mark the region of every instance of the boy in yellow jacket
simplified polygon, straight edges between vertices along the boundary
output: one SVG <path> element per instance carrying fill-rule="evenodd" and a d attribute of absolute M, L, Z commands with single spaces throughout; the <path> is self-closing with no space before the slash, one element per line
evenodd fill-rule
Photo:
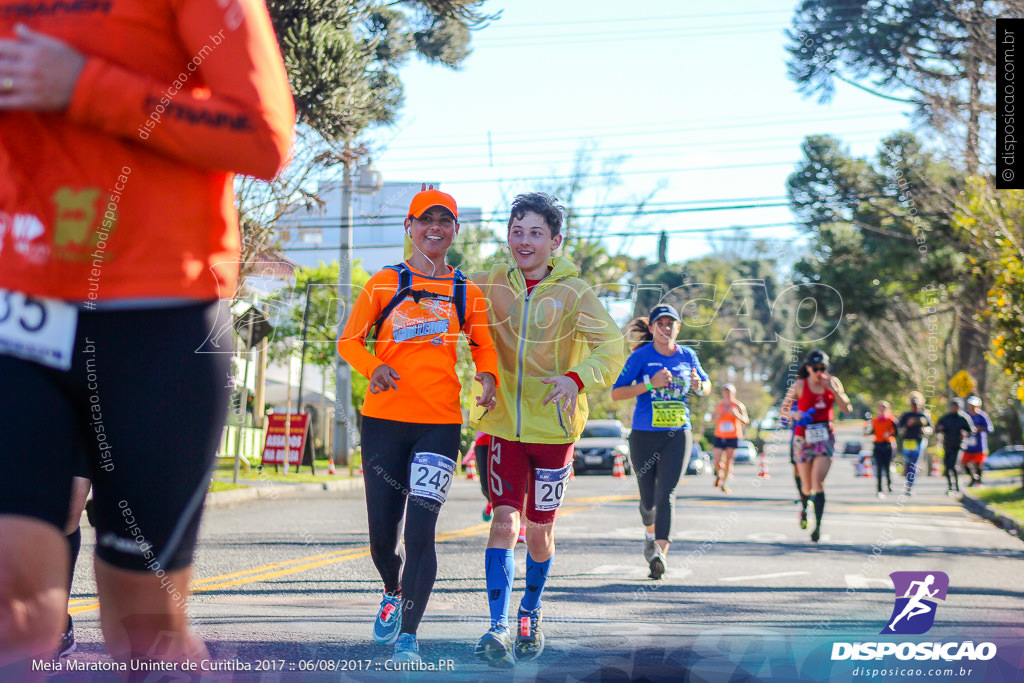
<path fill-rule="evenodd" d="M 571 261 L 551 255 L 562 243 L 563 209 L 554 198 L 539 192 L 516 196 L 508 224 L 507 240 L 516 266 L 497 265 L 488 272 L 470 276 L 488 299 L 488 316 L 499 359 L 500 380 L 496 404 L 479 421 L 478 429 L 494 436 L 488 456 L 488 484 L 494 514 L 484 563 L 492 626 L 479 642 L 475 653 L 493 666 L 509 668 L 517 662 L 535 659 L 544 648 L 539 604 L 554 553 L 554 520 L 570 475 L 574 447 L 588 416 L 586 393 L 611 386 L 623 366 L 626 355 L 623 335 Z M 514 575 L 513 551 L 523 514 L 527 521 L 527 590 L 519 608 L 514 645 L 507 621 Z"/>

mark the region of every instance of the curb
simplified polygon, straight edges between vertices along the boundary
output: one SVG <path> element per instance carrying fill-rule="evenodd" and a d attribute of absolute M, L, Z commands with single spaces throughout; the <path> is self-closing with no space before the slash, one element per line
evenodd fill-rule
<path fill-rule="evenodd" d="M 965 509 L 992 522 L 996 526 L 1002 529 L 1011 535 L 1021 540 L 1024 540 L 1024 525 L 1009 517 L 997 512 L 988 506 L 988 504 L 964 492 L 961 497 L 961 503 Z"/>
<path fill-rule="evenodd" d="M 238 503 L 261 499 L 270 499 L 274 500 L 284 497 L 291 497 L 306 493 L 326 491 L 346 491 L 363 489 L 364 483 L 362 476 L 335 481 L 316 483 L 291 484 L 267 480 L 258 485 L 242 489 L 207 493 L 205 507 L 212 507 L 230 506 Z"/>

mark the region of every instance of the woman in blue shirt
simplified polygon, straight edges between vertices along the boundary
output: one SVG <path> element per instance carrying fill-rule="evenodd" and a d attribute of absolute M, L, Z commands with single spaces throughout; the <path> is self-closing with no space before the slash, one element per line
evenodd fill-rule
<path fill-rule="evenodd" d="M 638 480 L 641 519 L 646 528 L 644 556 L 650 566 L 651 578 L 659 580 L 666 570 L 674 501 L 674 491 L 690 455 L 692 441 L 686 395 L 692 390 L 699 395 L 707 395 L 712 384 L 692 348 L 676 345 L 676 339 L 680 330 L 680 315 L 671 305 L 658 305 L 652 309 L 648 318 L 636 320 L 631 328 L 641 336 L 612 390 L 612 400 L 636 399 L 629 442 L 631 463 Z"/>

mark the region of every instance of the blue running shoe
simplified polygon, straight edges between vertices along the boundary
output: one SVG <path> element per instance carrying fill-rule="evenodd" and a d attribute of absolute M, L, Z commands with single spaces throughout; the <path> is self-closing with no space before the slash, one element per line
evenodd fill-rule
<path fill-rule="evenodd" d="M 537 658 L 542 652 L 544 648 L 544 635 L 541 629 L 541 611 L 539 607 L 531 612 L 523 610 L 521 606 L 518 613 L 519 621 L 519 628 L 516 635 L 515 644 L 516 661 L 530 661 Z"/>
<path fill-rule="evenodd" d="M 515 667 L 514 643 L 508 627 L 503 624 L 498 624 L 490 629 L 480 640 L 477 645 L 475 651 L 476 656 L 485 661 L 492 667 L 509 669 Z"/>
<path fill-rule="evenodd" d="M 395 643 L 399 636 L 402 620 L 402 599 L 400 593 L 394 595 L 384 592 L 379 612 L 373 626 L 373 638 L 376 643 L 387 645 Z"/>
<path fill-rule="evenodd" d="M 419 653 L 419 649 L 417 639 L 414 634 L 402 633 L 398 637 L 395 643 L 395 647 L 391 662 L 399 663 L 404 662 L 418 662 L 422 661 Z"/>

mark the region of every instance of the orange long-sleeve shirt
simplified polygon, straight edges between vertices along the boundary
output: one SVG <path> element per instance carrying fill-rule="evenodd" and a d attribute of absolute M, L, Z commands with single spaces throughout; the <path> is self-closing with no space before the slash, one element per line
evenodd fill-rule
<path fill-rule="evenodd" d="M 289 156 L 295 115 L 287 77 L 265 6 L 258 0 L 92 0 L 81 2 L 32 2 L 0 0 L 0 38 L 13 39 L 16 23 L 65 42 L 87 57 L 67 110 L 58 113 L 0 112 L 0 165 L 6 155 L 11 172 L 0 175 L 0 287 L 73 301 L 172 297 L 202 299 L 235 295 L 240 245 L 232 186 L 234 172 L 270 179 Z"/>
<path fill-rule="evenodd" d="M 366 394 L 361 414 L 377 418 L 424 424 L 461 424 L 460 383 L 454 369 L 459 329 L 458 317 L 453 303 L 423 298 L 418 304 L 409 296 L 394 309 L 377 332 L 374 354 L 365 349 L 366 338 L 370 328 L 398 290 L 398 273 L 390 269 L 385 269 L 373 275 L 358 297 L 337 345 L 339 353 L 355 370 L 368 377 L 378 367 L 385 364 L 395 369 L 401 378 L 396 381 L 398 389 Z M 497 354 L 488 329 L 487 304 L 479 286 L 467 281 L 464 331 L 470 342 L 471 352 L 478 372 L 489 372 L 498 380 Z M 454 288 L 454 276 L 434 278 L 412 270 L 412 288 L 451 296 Z"/>

